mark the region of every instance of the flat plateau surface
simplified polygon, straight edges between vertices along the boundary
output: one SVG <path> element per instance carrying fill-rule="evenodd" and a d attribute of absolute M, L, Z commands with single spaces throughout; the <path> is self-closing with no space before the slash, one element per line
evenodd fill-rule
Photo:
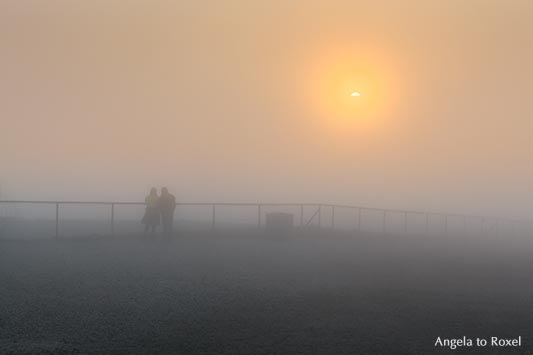
<path fill-rule="evenodd" d="M 0 354 L 382 354 L 477 353 L 482 354 L 533 353 L 533 242 L 524 238 L 444 238 L 366 235 L 326 232 L 299 232 L 283 237 L 255 231 L 187 233 L 171 239 L 132 237 L 44 240 L 0 240 Z M 519 337 L 523 337 L 521 348 L 434 348 L 435 338 Z"/>

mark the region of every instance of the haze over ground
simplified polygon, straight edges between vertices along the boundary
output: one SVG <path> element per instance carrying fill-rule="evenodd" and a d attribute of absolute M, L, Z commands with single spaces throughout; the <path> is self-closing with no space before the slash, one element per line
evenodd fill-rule
<path fill-rule="evenodd" d="M 0 182 L 10 199 L 102 199 L 141 200 L 149 187 L 167 185 L 183 201 L 281 201 L 328 202 L 521 217 L 526 216 L 533 200 L 533 108 L 530 101 L 533 53 L 533 2 L 522 0 L 422 1 L 210 1 L 2 1 L 0 5 Z M 350 98 L 351 91 L 361 91 L 361 100 Z"/>

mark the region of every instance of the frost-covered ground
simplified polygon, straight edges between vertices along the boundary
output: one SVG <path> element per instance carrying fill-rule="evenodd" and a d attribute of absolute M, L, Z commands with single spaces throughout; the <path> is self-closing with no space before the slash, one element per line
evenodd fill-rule
<path fill-rule="evenodd" d="M 316 232 L 299 232 L 292 236 L 274 237 L 255 231 L 241 231 L 233 233 L 188 233 L 172 240 L 132 237 L 52 240 L 0 240 L 0 354 L 339 354 L 391 354 L 466 353 L 495 354 L 533 353 L 533 243 L 522 239 L 486 240 L 472 238 L 436 239 Z M 521 335 L 523 344 L 521 349 L 434 349 L 436 337 L 515 337 Z"/>

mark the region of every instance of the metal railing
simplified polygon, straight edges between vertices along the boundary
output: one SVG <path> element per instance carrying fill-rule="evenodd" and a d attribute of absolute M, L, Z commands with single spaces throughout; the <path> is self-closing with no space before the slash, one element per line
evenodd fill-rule
<path fill-rule="evenodd" d="M 364 212 L 374 212 L 380 215 L 379 229 L 383 233 L 387 233 L 387 217 L 392 214 L 403 215 L 403 231 L 408 232 L 409 222 L 409 217 L 414 215 L 424 218 L 424 230 L 426 234 L 430 232 L 430 217 L 442 217 L 444 225 L 444 232 L 448 234 L 450 218 L 460 219 L 466 231 L 468 220 L 475 220 L 481 223 L 482 228 L 489 223 L 492 228 L 499 229 L 502 224 L 509 226 L 514 230 L 520 226 L 524 227 L 529 231 L 530 225 L 523 221 L 510 219 L 459 214 L 429 212 L 412 210 L 390 209 L 333 204 L 309 203 L 241 203 L 219 202 L 178 202 L 175 206 L 202 206 L 211 208 L 210 224 L 213 229 L 217 227 L 217 208 L 226 207 L 242 207 L 255 208 L 257 212 L 257 228 L 262 228 L 262 215 L 265 208 L 270 207 L 289 207 L 299 209 L 299 226 L 309 226 L 316 220 L 318 228 L 336 228 L 336 212 L 340 209 L 347 209 L 353 211 L 355 226 L 355 230 L 360 231 Z M 93 201 L 48 201 L 16 200 L 0 200 L 0 204 L 50 205 L 55 207 L 55 237 L 59 238 L 60 234 L 61 207 L 71 205 L 92 205 L 109 206 L 110 210 L 109 226 L 111 235 L 115 235 L 115 212 L 116 206 L 145 206 L 144 202 Z M 329 209 L 331 218 L 327 227 L 323 223 L 324 209 Z M 309 219 L 305 220 L 304 212 L 305 208 L 315 208 L 313 213 Z"/>

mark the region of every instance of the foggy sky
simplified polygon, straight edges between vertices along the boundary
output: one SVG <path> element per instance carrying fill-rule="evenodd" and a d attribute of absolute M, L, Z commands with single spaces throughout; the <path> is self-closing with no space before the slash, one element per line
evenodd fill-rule
<path fill-rule="evenodd" d="M 413 208 L 455 212 L 524 215 L 533 203 L 533 108 L 531 102 L 533 79 L 533 2 L 526 0 L 472 0 L 334 1 L 330 0 L 258 1 L 1 1 L 0 6 L 0 184 L 8 197 L 22 199 L 99 199 L 142 200 L 149 186 L 169 186 L 180 201 L 272 201 L 333 202 L 384 207 Z M 361 103 L 344 102 L 343 90 L 332 77 L 343 77 L 343 70 L 363 92 Z"/>

